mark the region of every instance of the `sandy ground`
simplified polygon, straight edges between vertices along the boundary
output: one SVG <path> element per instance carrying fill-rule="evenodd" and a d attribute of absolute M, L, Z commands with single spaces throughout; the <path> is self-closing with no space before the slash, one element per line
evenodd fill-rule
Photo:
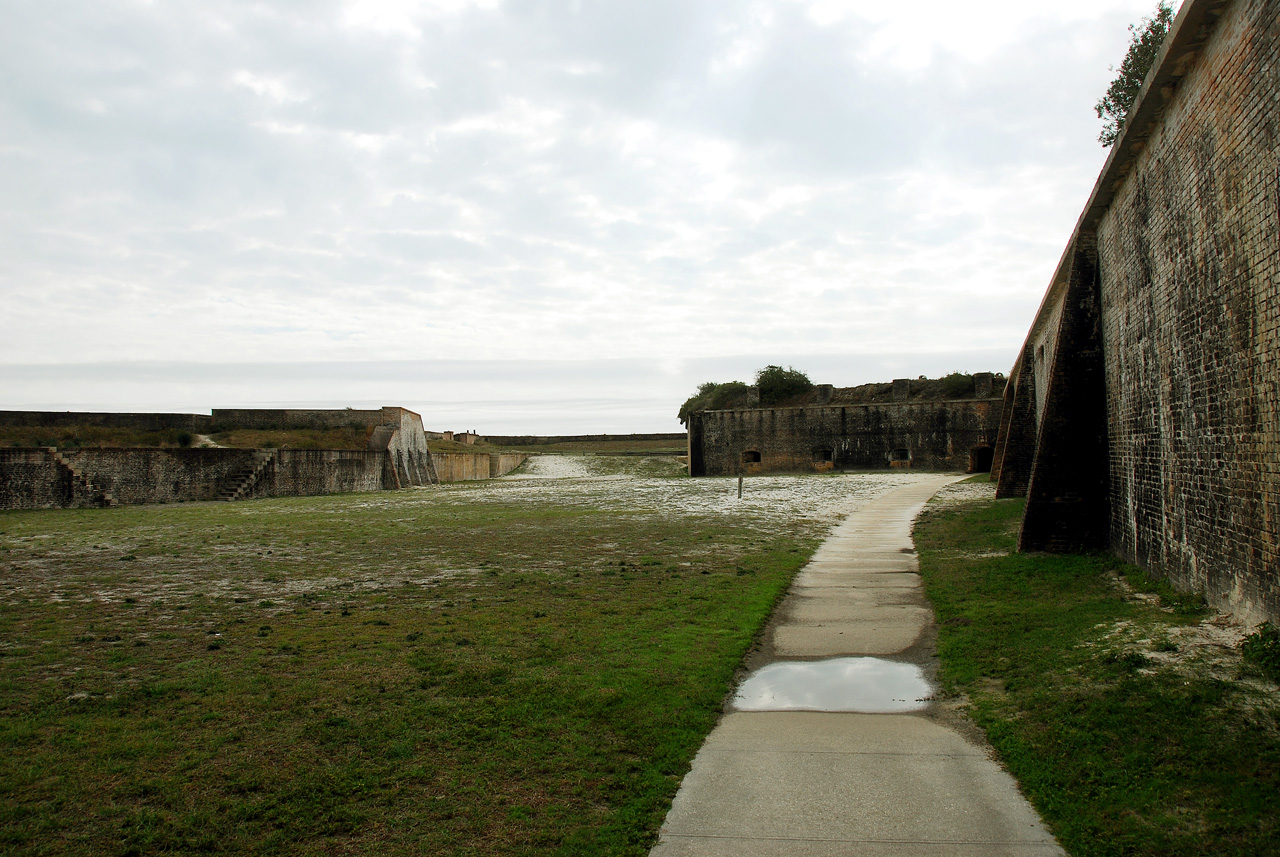
<path fill-rule="evenodd" d="M 622 509 L 631 508 L 680 514 L 710 514 L 760 517 L 762 526 L 769 528 L 773 520 L 781 527 L 790 519 L 801 518 L 834 524 L 851 511 L 886 490 L 927 478 L 907 471 L 821 475 L 770 475 L 745 478 L 742 498 L 738 499 L 738 478 L 670 478 L 683 469 L 669 457 L 544 456 L 535 456 L 515 474 L 486 483 L 467 483 L 466 502 L 483 501 L 486 493 L 505 502 L 517 500 Z"/>
<path fill-rule="evenodd" d="M 219 544 L 203 534 L 172 535 L 164 527 L 142 525 L 113 536 L 95 533 L 96 545 L 62 535 L 1 533 L 0 543 L 14 548 L 0 556 L 0 596 L 12 601 L 28 598 L 54 603 L 123 602 L 169 606 L 197 596 L 214 599 L 234 597 L 278 611 L 289 610 L 299 595 L 333 598 L 344 591 L 374 591 L 411 584 L 430 585 L 453 579 L 463 582 L 481 580 L 481 569 L 459 566 L 446 549 L 424 548 L 409 559 L 398 559 L 393 575 L 376 562 L 356 568 L 342 566 L 343 559 L 313 547 L 302 549 L 307 565 L 297 565 L 298 546 L 280 538 Z M 670 456 L 537 456 L 517 474 L 500 479 L 429 486 L 415 490 L 346 496 L 316 506 L 249 501 L 233 504 L 232 511 L 247 524 L 259 516 L 324 515 L 347 518 L 375 508 L 412 521 L 416 505 L 474 507 L 488 503 L 544 505 L 611 510 L 648 519 L 669 516 L 673 523 L 690 515 L 721 517 L 732 523 L 748 523 L 763 535 L 793 531 L 798 524 L 821 531 L 835 525 L 850 511 L 887 489 L 922 478 L 908 473 L 789 476 L 765 476 L 746 479 L 742 500 L 737 497 L 737 478 L 690 479 L 679 475 L 679 466 Z M 494 561 L 519 561 L 530 571 L 555 571 L 562 562 L 528 547 L 514 551 L 493 545 Z M 599 565 L 618 560 L 607 545 L 600 545 Z M 171 555 L 154 549 L 172 541 L 176 550 Z M 702 550 L 715 551 L 720 548 L 709 541 Z"/>

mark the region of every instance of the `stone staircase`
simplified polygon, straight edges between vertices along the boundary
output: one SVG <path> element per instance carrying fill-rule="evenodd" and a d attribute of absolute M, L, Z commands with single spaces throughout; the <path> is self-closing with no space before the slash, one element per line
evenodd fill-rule
<path fill-rule="evenodd" d="M 236 501 L 244 498 L 252 488 L 268 465 L 275 461 L 275 452 L 268 450 L 255 450 L 252 459 L 229 476 L 218 495 L 218 500 L 229 501 Z"/>
<path fill-rule="evenodd" d="M 45 447 L 45 451 L 58 466 L 70 474 L 74 484 L 78 485 L 81 491 L 88 496 L 93 498 L 96 503 L 103 507 L 111 507 L 118 506 L 119 502 L 109 491 L 100 488 L 93 483 L 64 456 L 54 447 Z"/>

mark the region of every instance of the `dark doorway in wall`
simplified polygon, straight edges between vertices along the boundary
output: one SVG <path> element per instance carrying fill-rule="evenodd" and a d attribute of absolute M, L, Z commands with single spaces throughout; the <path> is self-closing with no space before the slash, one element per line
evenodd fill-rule
<path fill-rule="evenodd" d="M 910 468 L 912 458 L 911 451 L 906 448 L 898 448 L 890 451 L 888 458 L 890 468 Z"/>
<path fill-rule="evenodd" d="M 746 464 L 757 463 L 761 463 L 761 454 L 759 451 L 751 450 L 747 450 L 742 453 L 742 463 Z"/>
<path fill-rule="evenodd" d="M 833 451 L 830 449 L 820 449 L 813 452 L 813 459 L 814 463 L 828 463 L 833 461 Z"/>
<path fill-rule="evenodd" d="M 994 449 L 988 445 L 981 445 L 973 447 L 970 451 L 970 462 L 968 472 L 973 473 L 979 473 L 990 472 L 993 463 Z"/>

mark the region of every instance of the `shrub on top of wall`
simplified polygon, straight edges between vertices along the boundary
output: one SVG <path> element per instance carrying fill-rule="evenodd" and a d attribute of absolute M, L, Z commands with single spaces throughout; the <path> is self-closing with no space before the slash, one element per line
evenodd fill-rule
<path fill-rule="evenodd" d="M 687 424 L 690 414 L 705 410 L 720 410 L 747 406 L 749 386 L 737 380 L 724 383 L 707 382 L 700 385 L 696 394 L 685 401 L 681 407 L 678 416 L 681 424 Z"/>
<path fill-rule="evenodd" d="M 791 367 L 784 368 L 774 365 L 769 365 L 758 371 L 755 380 L 760 392 L 760 403 L 762 407 L 780 405 L 810 392 L 814 386 L 807 374 Z"/>
<path fill-rule="evenodd" d="M 974 392 L 974 380 L 972 375 L 956 371 L 949 374 L 941 379 L 942 394 L 947 398 L 958 398 Z"/>

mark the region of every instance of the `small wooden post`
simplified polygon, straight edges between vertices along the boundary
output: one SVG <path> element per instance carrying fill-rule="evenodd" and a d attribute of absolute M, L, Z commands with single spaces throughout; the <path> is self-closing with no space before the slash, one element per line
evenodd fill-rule
<path fill-rule="evenodd" d="M 737 493 L 738 499 L 742 499 L 743 489 L 743 485 L 744 477 L 742 471 L 738 475 L 738 480 Z"/>

